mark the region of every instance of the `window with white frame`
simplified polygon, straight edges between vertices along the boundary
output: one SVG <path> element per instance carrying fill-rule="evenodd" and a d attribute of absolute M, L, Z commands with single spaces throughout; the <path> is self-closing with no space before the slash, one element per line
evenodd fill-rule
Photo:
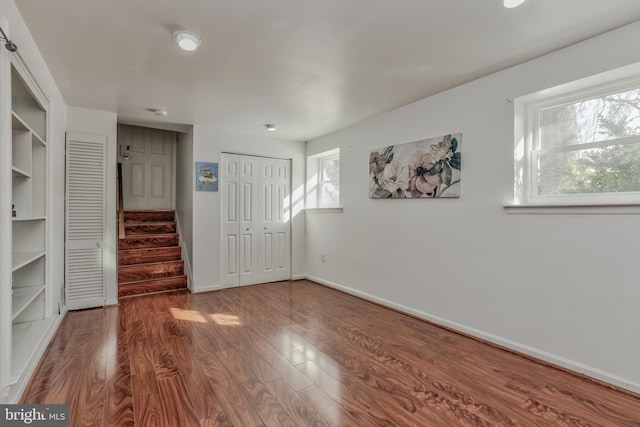
<path fill-rule="evenodd" d="M 336 208 L 340 206 L 340 153 L 339 149 L 335 149 L 307 157 L 307 208 Z"/>
<path fill-rule="evenodd" d="M 516 183 L 516 201 L 528 204 L 607 204 L 640 203 L 640 76 L 620 79 L 614 72 L 516 99 L 516 145 L 515 149 Z"/>

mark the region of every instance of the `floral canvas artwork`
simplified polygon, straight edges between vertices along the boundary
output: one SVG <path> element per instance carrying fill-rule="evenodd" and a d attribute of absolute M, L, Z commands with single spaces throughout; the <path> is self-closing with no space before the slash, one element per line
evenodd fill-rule
<path fill-rule="evenodd" d="M 372 150 L 369 157 L 370 198 L 453 198 L 460 197 L 461 133 L 455 133 L 436 138 L 432 138 L 404 144 L 394 145 Z"/>

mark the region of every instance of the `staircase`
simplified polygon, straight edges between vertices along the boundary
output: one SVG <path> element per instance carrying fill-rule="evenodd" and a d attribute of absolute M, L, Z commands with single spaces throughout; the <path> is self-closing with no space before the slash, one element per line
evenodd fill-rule
<path fill-rule="evenodd" d="M 118 297 L 127 297 L 160 292 L 174 291 L 187 288 L 187 278 L 184 272 L 184 262 L 181 258 L 181 251 L 173 211 L 124 211 L 124 219 L 125 237 L 118 240 Z"/>

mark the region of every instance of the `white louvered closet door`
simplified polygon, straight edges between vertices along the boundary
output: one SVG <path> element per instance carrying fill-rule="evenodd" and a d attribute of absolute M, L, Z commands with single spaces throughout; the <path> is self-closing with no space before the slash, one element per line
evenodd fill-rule
<path fill-rule="evenodd" d="M 103 240 L 105 231 L 106 153 L 106 137 L 90 135 L 67 135 L 66 194 L 66 306 L 71 310 L 103 306 L 105 301 L 103 251 Z"/>

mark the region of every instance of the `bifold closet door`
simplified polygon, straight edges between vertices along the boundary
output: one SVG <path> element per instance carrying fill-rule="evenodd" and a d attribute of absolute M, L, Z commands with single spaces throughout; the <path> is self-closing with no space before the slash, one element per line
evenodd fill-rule
<path fill-rule="evenodd" d="M 66 187 L 66 252 L 65 257 L 66 269 L 66 307 L 72 310 L 103 306 L 105 300 L 103 250 L 103 242 L 105 231 L 106 197 L 106 137 L 90 135 L 67 135 Z"/>
<path fill-rule="evenodd" d="M 260 190 L 258 202 L 259 209 L 258 224 L 258 283 L 263 283 L 290 279 L 290 175 L 290 160 L 262 158 L 259 160 L 260 180 Z"/>
<path fill-rule="evenodd" d="M 220 176 L 221 180 L 222 253 L 222 281 L 224 286 L 238 286 L 290 279 L 290 209 L 287 204 L 290 199 L 290 161 L 232 154 L 223 154 L 221 160 Z"/>
<path fill-rule="evenodd" d="M 228 286 L 248 285 L 257 283 L 257 268 L 256 221 L 257 207 L 256 203 L 257 195 L 256 188 L 258 179 L 257 158 L 253 157 L 228 154 L 223 154 L 221 178 L 223 187 L 222 192 L 222 251 L 223 285 Z"/>

